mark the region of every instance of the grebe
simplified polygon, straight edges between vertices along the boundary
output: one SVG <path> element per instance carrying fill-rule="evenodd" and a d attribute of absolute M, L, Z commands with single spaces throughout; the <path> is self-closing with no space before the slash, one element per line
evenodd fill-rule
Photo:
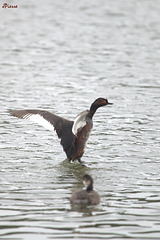
<path fill-rule="evenodd" d="M 107 99 L 101 98 L 97 98 L 91 105 L 90 110 L 87 110 L 82 112 L 76 117 L 74 121 L 72 121 L 65 119 L 47 111 L 41 110 L 35 110 L 31 109 L 27 110 L 15 110 L 11 111 L 11 115 L 15 116 L 19 118 L 28 119 L 39 124 L 48 129 L 52 131 L 54 131 L 55 130 L 58 136 L 61 140 L 60 142 L 67 157 L 68 161 L 73 161 L 78 160 L 82 165 L 81 157 L 83 156 L 86 144 L 93 126 L 93 124 L 92 119 L 95 113 L 98 108 L 107 105 L 111 104 L 113 103 L 109 103 Z"/>
<path fill-rule="evenodd" d="M 93 180 L 91 176 L 87 174 L 83 176 L 83 182 L 86 188 L 85 190 L 81 190 L 74 193 L 70 199 L 70 203 L 72 204 L 81 205 L 96 205 L 100 203 L 100 198 L 98 193 L 94 190 L 93 189 Z"/>

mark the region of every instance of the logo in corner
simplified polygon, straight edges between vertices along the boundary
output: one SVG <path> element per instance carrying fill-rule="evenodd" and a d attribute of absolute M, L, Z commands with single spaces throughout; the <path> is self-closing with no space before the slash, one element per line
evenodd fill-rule
<path fill-rule="evenodd" d="M 11 5 L 7 3 L 3 3 L 2 8 L 18 8 L 18 5 Z"/>

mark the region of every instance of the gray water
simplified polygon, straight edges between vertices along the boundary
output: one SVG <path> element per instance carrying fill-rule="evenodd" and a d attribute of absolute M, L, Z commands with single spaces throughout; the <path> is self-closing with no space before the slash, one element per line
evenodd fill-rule
<path fill-rule="evenodd" d="M 160 2 L 156 0 L 151 1 L 125 0 L 84 0 L 78 1 L 74 0 L 18 1 L 13 2 L 18 5 L 18 9 L 0 9 L 0 110 L 1 114 L 0 145 L 0 239 L 22 239 L 26 240 L 61 239 L 160 239 L 160 151 L 159 147 L 160 137 L 160 100 Z M 86 162 L 87 167 L 83 167 L 78 164 L 70 164 L 65 161 L 66 157 L 55 134 L 25 120 L 14 118 L 7 112 L 11 109 L 22 109 L 29 108 L 44 109 L 69 119 L 74 119 L 79 112 L 89 108 L 91 103 L 98 97 L 107 97 L 114 105 L 100 108 L 94 118 L 94 127 L 82 160 Z M 101 204 L 95 207 L 77 208 L 70 206 L 69 199 L 74 191 L 82 187 L 82 177 L 86 172 L 94 177 L 95 189 L 99 192 L 101 199 Z"/>

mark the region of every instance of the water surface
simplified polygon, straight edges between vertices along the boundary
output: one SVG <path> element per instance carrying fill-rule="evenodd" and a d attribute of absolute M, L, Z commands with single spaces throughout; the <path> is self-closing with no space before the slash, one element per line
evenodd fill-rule
<path fill-rule="evenodd" d="M 139 1 L 133 0 L 107 1 L 103 0 L 85 1 L 33 1 L 18 2 L 18 9 L 1 9 L 0 20 L 1 43 L 0 66 L 0 100 L 1 122 L 0 135 L 1 141 L 0 148 L 1 152 L 0 185 L 0 239 L 93 239 L 160 239 L 160 151 L 159 146 L 160 112 L 159 108 L 160 74 L 160 20 L 159 16 L 160 8 L 159 1 Z M 108 98 L 115 105 L 105 107 L 98 110 L 94 118 L 94 127 L 82 160 L 87 163 L 87 167 L 82 167 L 78 164 L 70 164 L 65 161 L 65 156 L 56 134 L 50 132 L 35 124 L 10 116 L 8 110 L 13 109 L 37 108 L 50 111 L 73 120 L 79 112 L 89 108 L 91 103 L 99 96 Z M 77 208 L 70 206 L 69 199 L 73 192 L 82 187 L 81 178 L 86 173 L 92 174 L 95 182 L 95 188 L 101 196 L 101 204 L 95 207 Z"/>

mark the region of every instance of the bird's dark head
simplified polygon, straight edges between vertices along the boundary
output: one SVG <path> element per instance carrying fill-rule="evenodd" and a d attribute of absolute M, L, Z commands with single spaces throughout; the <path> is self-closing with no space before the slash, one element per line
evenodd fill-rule
<path fill-rule="evenodd" d="M 85 186 L 87 191 L 89 191 L 93 190 L 93 180 L 91 176 L 87 174 L 86 173 L 83 177 L 83 183 Z"/>
<path fill-rule="evenodd" d="M 107 99 L 101 98 L 97 98 L 92 104 L 90 110 L 96 111 L 98 108 L 104 106 L 113 104 L 114 103 L 109 103 Z"/>

